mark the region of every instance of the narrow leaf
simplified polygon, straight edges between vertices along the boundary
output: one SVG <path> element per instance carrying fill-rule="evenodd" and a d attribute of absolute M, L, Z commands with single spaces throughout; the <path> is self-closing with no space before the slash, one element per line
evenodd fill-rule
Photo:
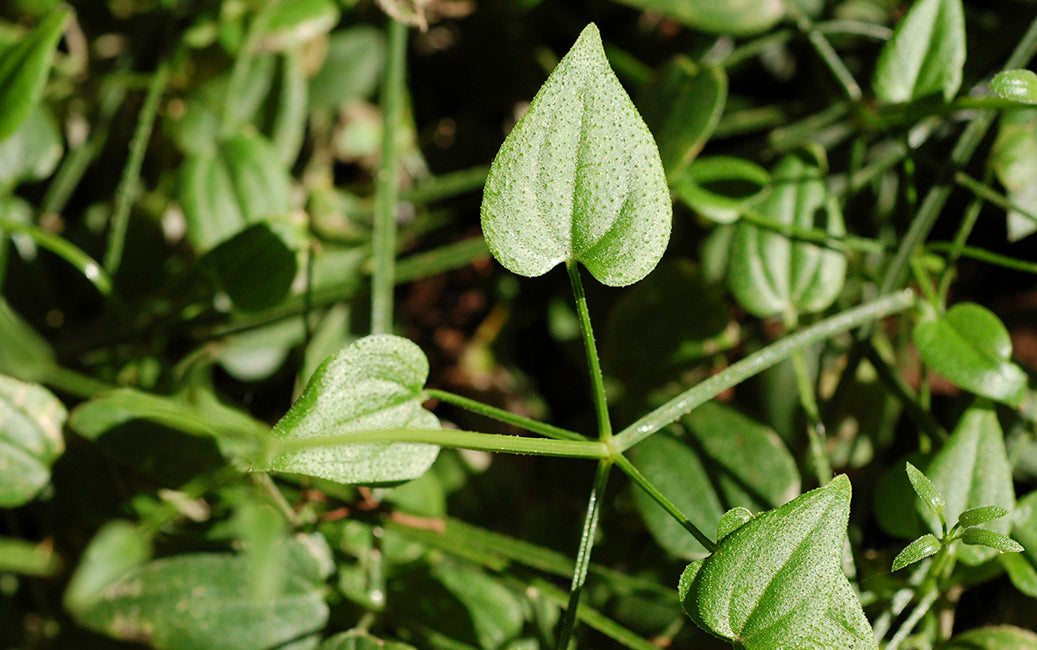
<path fill-rule="evenodd" d="M 50 480 L 50 467 L 65 449 L 62 429 L 68 413 L 56 397 L 43 387 L 0 375 L 0 507 L 17 507 L 33 499 Z"/>
<path fill-rule="evenodd" d="M 936 554 L 939 550 L 941 545 L 939 540 L 931 534 L 926 534 L 915 540 L 901 551 L 894 560 L 891 570 L 895 572 L 905 567 L 932 556 Z"/>
<path fill-rule="evenodd" d="M 1006 508 L 999 506 L 983 506 L 968 509 L 962 512 L 958 519 L 958 524 L 964 528 L 979 525 L 1005 516 L 1009 513 Z"/>
<path fill-rule="evenodd" d="M 540 276 L 566 260 L 581 262 L 598 281 L 610 286 L 625 286 L 640 280 L 654 268 L 666 248 L 670 233 L 671 203 L 656 144 L 637 111 L 608 64 L 597 27 L 589 25 L 538 92 L 526 114 L 511 131 L 492 164 L 486 181 L 481 213 L 483 234 L 494 257 L 510 271 L 528 277 Z"/>
<path fill-rule="evenodd" d="M 990 91 L 999 97 L 1027 104 L 1037 104 L 1037 73 L 1024 69 L 1005 71 L 998 73 L 990 83 Z"/>
<path fill-rule="evenodd" d="M 944 512 L 945 504 L 944 498 L 926 475 L 909 462 L 906 465 L 906 471 L 910 482 L 915 492 L 925 505 L 929 512 L 935 515 L 939 515 Z"/>
<path fill-rule="evenodd" d="M 63 32 L 68 13 L 65 8 L 58 8 L 49 13 L 32 32 L 19 42 L 0 52 L 0 141 L 13 133 L 33 111 L 39 102 L 48 77 L 55 50 Z"/>
<path fill-rule="evenodd" d="M 439 419 L 421 407 L 424 384 L 428 374 L 428 363 L 420 348 L 406 339 L 390 335 L 374 335 L 360 339 L 327 359 L 312 377 L 298 400 L 276 426 L 272 434 L 275 441 L 308 440 L 339 436 L 353 432 L 393 428 L 439 429 Z M 436 458 L 438 446 L 410 443 L 365 443 L 353 445 L 342 444 L 288 452 L 273 457 L 259 469 L 314 476 L 346 484 L 396 482 L 415 478 L 425 472 Z"/>
<path fill-rule="evenodd" d="M 962 534 L 962 540 L 965 544 L 972 545 L 979 545 L 1005 552 L 1022 552 L 1024 549 L 1019 543 L 1006 536 L 996 532 L 976 527 L 965 528 Z"/>
<path fill-rule="evenodd" d="M 896 28 L 892 37 L 882 48 L 877 61 L 872 84 L 876 95 L 883 101 L 894 103 L 908 102 L 935 94 L 941 95 L 945 101 L 952 99 L 960 87 L 966 52 L 963 10 L 961 0 L 917 0 Z"/>

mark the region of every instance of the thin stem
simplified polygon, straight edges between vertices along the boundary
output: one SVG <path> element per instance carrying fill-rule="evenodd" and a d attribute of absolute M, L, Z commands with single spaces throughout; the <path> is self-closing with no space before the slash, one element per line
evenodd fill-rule
<path fill-rule="evenodd" d="M 305 439 L 272 441 L 270 454 L 277 455 L 305 450 L 364 443 L 393 442 L 426 443 L 447 447 L 502 453 L 572 458 L 586 458 L 603 459 L 609 457 L 609 450 L 604 443 L 596 441 L 556 440 L 477 432 L 440 429 L 414 429 L 396 428 L 358 431 L 347 434 Z"/>
<path fill-rule="evenodd" d="M 910 634 L 921 619 L 929 610 L 938 597 L 939 593 L 937 590 L 933 589 L 924 596 L 918 603 L 897 631 L 887 646 L 885 650 L 896 650 L 900 645 Z"/>
<path fill-rule="evenodd" d="M 914 295 L 909 289 L 883 296 L 818 322 L 776 342 L 737 362 L 679 395 L 627 427 L 615 437 L 614 445 L 619 451 L 624 451 L 717 395 L 789 357 L 795 351 L 840 333 L 906 309 L 914 303 Z"/>
<path fill-rule="evenodd" d="M 587 441 L 586 437 L 578 433 L 512 413 L 466 397 L 438 389 L 426 389 L 424 392 L 425 396 L 455 405 L 478 414 L 557 440 L 574 440 Z"/>
<path fill-rule="evenodd" d="M 489 252 L 483 236 L 478 236 L 465 239 L 424 252 L 412 254 L 397 261 L 395 265 L 395 283 L 400 284 L 467 266 L 476 260 L 488 258 Z"/>
<path fill-rule="evenodd" d="M 623 455 L 619 454 L 614 457 L 615 464 L 625 473 L 660 506 L 695 538 L 705 549 L 711 553 L 715 550 L 716 544 L 701 530 L 693 523 L 671 502 Z"/>
<path fill-rule="evenodd" d="M 1018 271 L 1037 275 L 1037 263 L 995 253 L 978 247 L 966 246 L 957 247 L 951 242 L 934 242 L 927 245 L 926 249 L 937 252 L 947 252 L 952 254 L 948 259 L 947 263 L 951 265 L 955 251 L 960 256 Z M 944 299 L 947 291 L 943 290 Z"/>
<path fill-rule="evenodd" d="M 639 635 L 609 618 L 597 610 L 581 602 L 576 609 L 576 618 L 590 627 L 600 632 L 623 646 L 632 650 L 659 650 L 659 646 L 645 640 Z M 536 578 L 531 581 L 529 586 L 550 600 L 560 605 L 566 602 L 566 594 L 543 579 Z"/>
<path fill-rule="evenodd" d="M 601 503 L 607 483 L 611 462 L 603 458 L 598 465 L 594 484 L 588 503 L 575 563 L 575 567 L 570 588 L 568 605 L 560 625 L 558 641 L 556 645 L 557 650 L 567 650 L 575 624 L 580 598 L 590 564 L 590 559 L 600 511 Z"/>
<path fill-rule="evenodd" d="M 603 379 L 585 294 L 580 275 L 577 262 L 573 260 L 567 260 L 566 265 L 574 295 L 580 327 L 587 358 L 598 424 L 599 439 L 605 443 L 612 439 L 612 431 Z"/>
<path fill-rule="evenodd" d="M 298 515 L 268 473 L 258 471 L 250 474 L 254 482 L 269 495 L 271 499 L 282 514 L 294 527 L 299 527 L 302 523 Z"/>
<path fill-rule="evenodd" d="M 757 226 L 783 234 L 790 238 L 816 243 L 825 247 L 840 251 L 883 252 L 887 250 L 886 245 L 876 240 L 852 235 L 837 235 L 818 228 L 808 228 L 775 220 L 749 207 L 745 207 L 739 210 L 741 219 Z"/>
<path fill-rule="evenodd" d="M 859 85 L 825 36 L 813 25 L 810 19 L 799 11 L 795 11 L 795 20 L 798 28 L 804 33 L 815 50 L 829 69 L 842 88 L 848 99 L 854 102 L 858 102 L 864 97 Z"/>
<path fill-rule="evenodd" d="M 382 92 L 382 111 L 383 125 L 381 158 L 376 178 L 375 207 L 372 241 L 374 263 L 371 292 L 371 333 L 387 333 L 392 331 L 393 314 L 396 235 L 396 211 L 398 188 L 396 149 L 397 127 L 401 116 L 405 81 L 406 52 L 408 31 L 407 25 L 390 18 L 388 26 L 387 63 L 385 82 Z"/>
<path fill-rule="evenodd" d="M 159 103 L 168 79 L 168 69 L 163 63 L 151 78 L 144 101 L 140 110 L 136 127 L 130 146 L 130 150 L 117 191 L 110 225 L 108 245 L 104 259 L 104 267 L 109 274 L 114 275 L 120 266 L 132 203 L 139 178 L 144 157 L 156 117 Z"/>
<path fill-rule="evenodd" d="M 807 433 L 812 465 L 819 485 L 823 486 L 828 484 L 833 478 L 833 472 L 824 445 L 825 430 L 816 401 L 813 384 L 801 349 L 797 349 L 791 355 L 800 403 L 808 419 Z"/>
<path fill-rule="evenodd" d="M 865 343 L 865 356 L 876 371 L 879 378 L 906 408 L 908 416 L 913 420 L 920 430 L 940 440 L 946 440 L 948 436 L 947 432 L 942 428 L 929 411 L 922 408 L 917 397 L 911 389 L 883 357 L 872 341 Z"/>
<path fill-rule="evenodd" d="M 111 278 L 97 262 L 82 250 L 67 240 L 49 231 L 34 225 L 11 220 L 0 214 L 0 230 L 27 234 L 35 243 L 57 255 L 79 270 L 86 279 L 91 282 L 102 295 L 109 296 L 112 292 L 112 285 Z"/>
<path fill-rule="evenodd" d="M 1014 211 L 1037 223 L 1037 215 L 998 192 L 990 186 L 959 171 L 954 174 L 954 182 L 970 191 L 975 195 L 1007 211 Z"/>
<path fill-rule="evenodd" d="M 941 304 L 945 305 L 957 263 L 966 247 L 966 243 L 977 221 L 982 208 L 983 202 L 980 197 L 975 196 L 968 206 L 949 249 L 945 267 L 938 281 L 938 288 Z M 926 247 L 932 250 L 933 244 Z M 1033 266 L 1037 270 L 1037 265 Z"/>

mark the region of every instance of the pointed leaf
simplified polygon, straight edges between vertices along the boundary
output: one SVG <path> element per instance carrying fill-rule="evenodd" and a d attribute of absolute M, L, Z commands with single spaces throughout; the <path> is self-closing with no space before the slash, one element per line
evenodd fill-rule
<path fill-rule="evenodd" d="M 1008 510 L 1000 506 L 983 506 L 968 509 L 961 513 L 958 519 L 959 526 L 966 527 L 976 526 L 1008 515 Z"/>
<path fill-rule="evenodd" d="M 908 102 L 937 93 L 949 102 L 960 88 L 966 52 L 964 20 L 961 0 L 917 0 L 896 28 L 892 37 L 882 48 L 877 61 L 872 84 L 876 95 L 883 101 L 894 103 Z"/>
<path fill-rule="evenodd" d="M 423 389 L 428 373 L 428 363 L 420 348 L 406 339 L 390 335 L 372 335 L 359 340 L 328 358 L 314 374 L 299 399 L 276 426 L 272 434 L 275 441 L 305 440 L 342 436 L 351 432 L 393 428 L 439 428 L 438 418 L 421 407 Z M 253 468 L 319 477 L 346 484 L 362 484 L 396 482 L 418 477 L 430 467 L 438 452 L 438 446 L 412 443 L 365 443 L 352 445 L 345 444 L 288 452 L 270 459 L 264 466 Z"/>
<path fill-rule="evenodd" d="M 729 510 L 722 515 L 717 525 L 716 540 L 719 542 L 746 523 L 754 518 L 754 514 L 746 508 L 738 506 Z"/>
<path fill-rule="evenodd" d="M 757 317 L 764 318 L 780 314 L 816 313 L 828 307 L 842 289 L 847 261 L 841 252 L 802 241 L 794 240 L 782 234 L 743 221 L 738 223 L 731 247 L 728 272 L 729 286 L 736 299 L 748 311 Z M 775 221 L 804 228 L 821 228 L 834 235 L 845 233 L 842 215 L 834 198 L 827 191 L 819 167 L 795 155 L 787 155 L 773 172 L 773 185 L 770 195 L 756 206 L 761 214 Z"/>
<path fill-rule="evenodd" d="M 977 527 L 971 527 L 965 529 L 962 534 L 962 540 L 965 544 L 972 545 L 979 545 L 1004 552 L 1022 552 L 1024 549 L 1019 543 L 1004 535 L 992 531 Z"/>
<path fill-rule="evenodd" d="M 712 556 L 687 568 L 679 584 L 679 597 L 692 620 L 703 629 L 722 638 L 737 642 L 747 650 L 769 650 L 779 647 L 818 650 L 840 648 L 873 649 L 877 647 L 856 595 L 842 571 L 841 559 L 850 507 L 851 487 L 846 476 L 839 476 L 827 486 L 807 493 L 776 510 L 763 513 L 725 538 Z"/>
<path fill-rule="evenodd" d="M 67 9 L 59 8 L 50 13 L 22 40 L 0 52 L 0 141 L 15 132 L 39 102 L 48 77 L 55 50 L 63 32 L 68 13 Z"/>
<path fill-rule="evenodd" d="M 990 152 L 990 162 L 999 181 L 1004 187 L 1011 202 L 1029 214 L 1013 209 L 1007 210 L 1008 241 L 1017 241 L 1037 231 L 1037 221 L 1030 215 L 1037 215 L 1037 183 L 1032 182 L 1037 174 L 1037 111 L 1030 109 L 1005 110 L 1001 116 L 998 134 Z"/>
<path fill-rule="evenodd" d="M 65 406 L 44 387 L 0 375 L 0 507 L 17 507 L 33 499 L 50 480 L 50 467 L 65 449 L 62 429 L 68 414 Z"/>
<path fill-rule="evenodd" d="M 928 477 L 909 462 L 906 465 L 906 472 L 913 489 L 929 512 L 935 515 L 939 515 L 943 513 L 945 508 L 945 502 L 943 497 L 938 490 L 932 483 Z"/>
<path fill-rule="evenodd" d="M 941 545 L 939 540 L 931 534 L 926 534 L 915 540 L 901 551 L 896 557 L 892 565 L 891 571 L 895 572 L 905 567 L 932 556 L 936 554 L 940 549 Z"/>
<path fill-rule="evenodd" d="M 985 627 L 971 630 L 955 636 L 946 645 L 941 646 L 941 650 L 1037 650 L 1037 634 L 1031 631 L 1008 625 Z"/>
<path fill-rule="evenodd" d="M 962 415 L 955 430 L 936 455 L 926 472 L 945 500 L 945 515 L 948 522 L 956 521 L 965 510 L 976 507 L 994 505 L 1011 510 L 1016 504 L 1010 466 L 1007 457 L 1002 432 L 992 405 L 983 401 L 978 401 Z M 976 547 L 960 547 L 959 560 L 973 567 L 992 558 L 996 554 L 992 550 Z M 1006 518 L 984 524 L 985 528 L 1003 534 L 1009 533 L 1011 522 Z M 936 517 L 920 506 L 919 513 L 935 533 L 941 530 Z"/>
<path fill-rule="evenodd" d="M 610 286 L 625 286 L 640 280 L 654 268 L 667 246 L 671 221 L 671 203 L 655 141 L 607 62 L 597 28 L 590 24 L 538 92 L 527 112 L 507 137 L 491 167 L 486 181 L 481 213 L 483 234 L 494 257 L 510 271 L 528 277 L 540 276 L 566 260 L 581 262 L 598 281 Z"/>
<path fill-rule="evenodd" d="M 1008 331 L 998 318 L 990 311 L 974 303 L 960 303 L 948 310 L 945 315 L 919 322 L 913 332 L 914 341 L 924 362 L 949 380 L 969 391 L 1017 407 L 1024 397 L 1028 378 L 1019 367 L 1010 361 L 1012 346 Z"/>
<path fill-rule="evenodd" d="M 999 97 L 1027 104 L 1037 104 L 1037 73 L 1024 69 L 1017 69 L 999 72 L 990 83 L 990 91 Z"/>
<path fill-rule="evenodd" d="M 736 2 L 718 2 L 714 0 L 617 0 L 624 4 L 661 13 L 694 29 L 706 32 L 739 36 L 746 36 L 765 31 L 777 23 L 785 15 L 785 4 L 780 0 L 740 0 Z"/>

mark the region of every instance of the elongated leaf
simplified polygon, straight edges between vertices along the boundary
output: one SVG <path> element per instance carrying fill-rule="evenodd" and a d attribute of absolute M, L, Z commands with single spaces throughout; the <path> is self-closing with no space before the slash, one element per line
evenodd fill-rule
<path fill-rule="evenodd" d="M 1007 191 L 1008 200 L 1029 213 L 1025 214 L 1013 208 L 1007 212 L 1007 233 L 1009 241 L 1017 241 L 1037 231 L 1037 221 L 1029 215 L 1037 215 L 1037 183 L 1032 182 L 1037 172 L 1037 111 L 1030 109 L 1021 109 L 1002 112 L 998 134 L 990 153 L 990 162 L 998 179 Z"/>
<path fill-rule="evenodd" d="M 257 311 L 274 306 L 287 295 L 298 269 L 295 253 L 271 223 L 258 223 L 247 227 L 215 247 L 202 258 L 201 265 L 215 277 L 220 287 L 229 295 L 235 306 L 244 311 Z"/>
<path fill-rule="evenodd" d="M 11 187 L 20 183 L 43 179 L 51 174 L 59 161 L 63 152 L 62 137 L 52 114 L 46 108 L 41 106 L 30 114 L 10 136 L 0 141 L 0 188 Z"/>
<path fill-rule="evenodd" d="M 841 290 L 845 276 L 846 260 L 842 253 L 803 241 L 795 241 L 779 233 L 761 228 L 746 222 L 737 225 L 730 253 L 728 272 L 729 285 L 734 296 L 745 309 L 757 317 L 764 318 L 779 314 L 812 313 L 821 311 L 829 306 Z M 769 196 L 756 207 L 760 213 L 775 221 L 804 228 L 821 228 L 835 236 L 845 233 L 842 215 L 834 198 L 826 191 L 819 167 L 795 155 L 787 155 L 773 172 L 773 188 Z"/>
<path fill-rule="evenodd" d="M 800 482 L 794 459 L 773 431 L 733 409 L 715 402 L 708 402 L 695 410 L 680 423 L 687 433 L 686 441 L 664 434 L 658 434 L 645 440 L 631 451 L 631 462 L 699 528 L 707 531 L 717 529 L 721 518 L 727 508 L 739 506 L 758 511 L 778 506 L 798 494 Z M 703 557 L 706 551 L 685 529 L 641 490 L 633 489 L 633 500 L 649 531 L 660 546 L 675 556 L 690 559 Z"/>
<path fill-rule="evenodd" d="M 742 0 L 719 2 L 712 0 L 618 0 L 619 2 L 635 7 L 659 12 L 697 30 L 719 34 L 729 34 L 739 36 L 749 35 L 765 31 L 778 22 L 785 15 L 785 4 L 779 0 Z"/>
<path fill-rule="evenodd" d="M 299 399 L 273 430 L 274 440 L 284 442 L 309 440 L 346 435 L 351 432 L 391 428 L 439 428 L 438 418 L 421 407 L 421 392 L 428 374 L 428 363 L 420 348 L 406 339 L 390 335 L 372 335 L 359 340 L 327 359 L 313 375 Z M 439 450 L 435 445 L 403 443 L 366 443 L 353 445 L 344 444 L 287 452 L 270 459 L 261 469 L 315 476 L 346 484 L 398 482 L 418 477 L 430 467 Z"/>
<path fill-rule="evenodd" d="M 939 550 L 941 545 L 939 540 L 931 534 L 926 534 L 915 540 L 901 551 L 894 560 L 891 570 L 895 572 L 905 567 L 932 556 L 936 554 Z"/>
<path fill-rule="evenodd" d="M 1004 71 L 997 74 L 991 82 L 990 91 L 999 97 L 1027 104 L 1037 104 L 1037 73 L 1024 69 L 1018 69 Z"/>
<path fill-rule="evenodd" d="M 70 613 L 76 614 L 86 611 L 90 605 L 100 598 L 103 590 L 130 570 L 141 566 L 151 558 L 151 541 L 138 527 L 124 520 L 114 520 L 105 524 L 95 535 L 84 552 L 65 593 L 63 603 Z"/>
<path fill-rule="evenodd" d="M 257 47 L 267 51 L 280 51 L 293 48 L 331 30 L 339 20 L 339 10 L 335 3 L 330 0 L 278 0 L 268 11 L 263 32 L 258 38 Z"/>
<path fill-rule="evenodd" d="M 59 8 L 50 13 L 20 42 L 0 52 L 0 141 L 14 133 L 38 104 L 48 77 L 54 53 L 63 31 L 68 14 L 67 9 Z"/>
<path fill-rule="evenodd" d="M 931 514 L 939 515 L 943 513 L 945 508 L 945 500 L 938 490 L 933 484 L 928 477 L 908 461 L 906 468 L 908 478 L 916 494 Z"/>
<path fill-rule="evenodd" d="M 843 474 L 824 487 L 808 492 L 778 509 L 761 514 L 726 537 L 712 556 L 688 566 L 680 580 L 679 597 L 690 618 L 707 632 L 738 643 L 747 650 L 769 650 L 780 647 L 825 650 L 836 648 L 872 649 L 877 647 L 857 597 L 841 569 L 841 554 L 845 543 L 851 492 L 850 482 Z"/>
<path fill-rule="evenodd" d="M 51 466 L 64 450 L 62 428 L 67 417 L 67 410 L 56 397 L 43 387 L 0 375 L 0 507 L 15 507 L 30 501 L 49 482 Z"/>
<path fill-rule="evenodd" d="M 955 636 L 946 645 L 941 646 L 941 650 L 1037 650 L 1037 634 L 1031 631 L 1008 625 L 1001 626 L 990 626 L 971 630 Z"/>
<path fill-rule="evenodd" d="M 256 650 L 274 647 L 324 626 L 329 612 L 320 590 L 320 584 L 326 576 L 323 559 L 316 554 L 325 552 L 304 537 L 285 544 L 285 581 L 274 597 L 268 600 L 256 600 L 250 593 L 250 565 L 243 556 L 228 554 L 189 554 L 158 560 L 131 570 L 102 590 L 95 600 L 77 614 L 77 619 L 86 627 L 115 638 L 143 642 L 161 650 L 207 650 L 213 648 L 232 650 Z"/>
<path fill-rule="evenodd" d="M 285 216 L 291 209 L 289 174 L 267 141 L 259 136 L 237 136 L 220 142 L 214 154 L 194 154 L 185 161 L 181 170 L 179 197 L 188 225 L 188 237 L 199 251 L 206 252 L 249 226 L 267 218 Z"/>
<path fill-rule="evenodd" d="M 992 531 L 977 527 L 971 527 L 965 529 L 962 534 L 962 540 L 965 544 L 982 546 L 1002 552 L 1022 552 L 1024 549 L 1019 543 L 1004 535 Z"/>
<path fill-rule="evenodd" d="M 907 102 L 938 93 L 949 102 L 960 88 L 966 52 L 963 10 L 961 0 L 917 0 L 904 18 L 897 26 L 892 37 L 884 46 L 879 55 L 872 84 L 876 95 L 883 101 L 896 103 Z"/>
<path fill-rule="evenodd" d="M 955 430 L 934 458 L 926 473 L 945 500 L 945 515 L 948 522 L 956 521 L 961 514 L 968 509 L 980 506 L 995 505 L 1011 510 L 1016 504 L 1010 466 L 1007 459 L 1002 432 L 993 408 L 989 403 L 978 401 L 963 414 Z M 963 546 L 959 550 L 959 557 L 964 563 L 974 566 L 992 558 L 996 552 L 982 547 Z M 1003 534 L 1008 534 L 1012 522 L 1005 518 L 984 524 L 984 528 Z M 919 513 L 935 533 L 940 531 L 937 518 L 920 505 Z"/>
<path fill-rule="evenodd" d="M 748 160 L 729 156 L 711 156 L 696 160 L 689 165 L 686 171 L 674 184 L 674 192 L 681 201 L 703 216 L 718 223 L 732 223 L 738 219 L 743 208 L 752 205 L 763 198 L 771 183 L 771 176 L 766 169 Z M 753 188 L 750 192 L 744 190 L 745 184 Z"/>
<path fill-rule="evenodd" d="M 1017 407 L 1024 397 L 1027 384 L 1026 374 L 1011 361 L 1012 344 L 1007 329 L 992 312 L 974 303 L 961 303 L 954 306 L 942 316 L 918 322 L 912 334 L 922 360 L 936 371 L 959 386 L 979 395 Z"/>
<path fill-rule="evenodd" d="M 685 57 L 676 57 L 661 71 L 643 104 L 645 120 L 658 140 L 660 157 L 667 176 L 671 183 L 681 175 L 688 165 L 698 154 L 715 129 L 725 106 L 728 86 L 726 73 L 722 67 L 698 67 Z"/>
<path fill-rule="evenodd" d="M 494 257 L 512 272 L 529 277 L 540 276 L 566 260 L 581 262 L 599 282 L 612 286 L 625 286 L 640 280 L 652 270 L 664 252 L 670 234 L 671 204 L 655 141 L 606 60 L 598 29 L 592 24 L 587 27 L 538 92 L 527 112 L 507 137 L 491 167 L 485 186 L 481 214 L 483 234 Z"/>
<path fill-rule="evenodd" d="M 976 526 L 1008 515 L 1008 510 L 1000 506 L 982 506 L 984 507 L 971 508 L 961 513 L 958 519 L 958 523 L 963 527 Z"/>

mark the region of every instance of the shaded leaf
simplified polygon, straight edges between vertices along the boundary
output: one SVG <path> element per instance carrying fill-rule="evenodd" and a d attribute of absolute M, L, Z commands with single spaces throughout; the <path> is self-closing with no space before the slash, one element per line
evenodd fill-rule
<path fill-rule="evenodd" d="M 320 645 L 320 650 L 416 650 L 413 646 L 398 642 L 381 640 L 365 632 L 353 630 L 334 635 L 326 640 Z"/>
<path fill-rule="evenodd" d="M 299 399 L 276 426 L 272 434 L 275 441 L 307 440 L 346 435 L 351 432 L 393 428 L 439 428 L 438 418 L 421 407 L 424 384 L 428 374 L 428 363 L 420 348 L 406 339 L 390 335 L 372 335 L 357 341 L 327 359 L 313 375 Z M 346 484 L 398 482 L 418 477 L 430 467 L 438 452 L 438 446 L 412 443 L 365 443 L 353 445 L 342 444 L 288 452 L 272 458 L 259 469 L 315 476 Z"/>
<path fill-rule="evenodd" d="M 0 507 L 17 507 L 33 499 L 49 481 L 51 466 L 64 450 L 62 429 L 68 413 L 65 407 L 54 395 L 41 386 L 0 375 Z"/>
<path fill-rule="evenodd" d="M 282 236 L 268 223 L 258 223 L 247 227 L 216 246 L 200 260 L 201 266 L 214 276 L 218 284 L 229 296 L 236 307 L 245 311 L 257 311 L 277 305 L 287 294 L 297 273 L 296 255 Z"/>
<path fill-rule="evenodd" d="M 842 288 L 847 261 L 841 252 L 806 242 L 794 240 L 784 235 L 743 221 L 737 224 L 729 256 L 728 282 L 733 295 L 746 310 L 760 318 L 822 311 L 832 303 Z M 820 228 L 833 235 L 844 235 L 843 218 L 835 198 L 829 194 L 823 181 L 820 168 L 796 155 L 786 155 L 774 170 L 772 192 L 756 206 L 761 214 L 775 221 L 804 228 Z"/>
<path fill-rule="evenodd" d="M 712 556 L 688 566 L 680 580 L 679 596 L 688 615 L 699 627 L 722 638 L 737 642 L 747 650 L 769 650 L 780 647 L 820 650 L 851 647 L 860 650 L 877 647 L 856 595 L 841 569 L 841 556 L 845 542 L 851 492 L 850 482 L 843 474 L 824 487 L 808 492 L 780 508 L 760 514 L 724 539 Z"/>
<path fill-rule="evenodd" d="M 338 108 L 350 100 L 370 97 L 377 87 L 384 64 L 384 39 L 380 30 L 369 26 L 357 26 L 334 32 L 328 37 L 328 48 L 323 66 L 310 82 L 309 91 L 310 104 L 315 108 Z"/>
<path fill-rule="evenodd" d="M 941 646 L 941 650 L 1037 650 L 1037 634 L 1031 631 L 1008 625 L 1001 626 L 990 626 L 971 630 L 955 636 L 945 645 Z"/>
<path fill-rule="evenodd" d="M 0 141 L 0 188 L 13 187 L 20 183 L 44 179 L 53 172 L 63 153 L 63 143 L 61 134 L 51 112 L 45 107 L 41 106 L 31 113 L 11 135 Z"/>
<path fill-rule="evenodd" d="M 909 462 L 906 465 L 906 470 L 909 481 L 914 491 L 931 514 L 939 515 L 944 512 L 945 504 L 944 498 L 933 484 L 928 477 Z"/>
<path fill-rule="evenodd" d="M 740 0 L 736 2 L 716 2 L 712 0 L 617 0 L 624 4 L 643 9 L 657 11 L 694 29 L 711 33 L 744 36 L 765 31 L 777 23 L 785 15 L 785 4 L 779 0 Z"/>
<path fill-rule="evenodd" d="M 5 299 L 0 298 L 0 373 L 8 374 L 24 381 L 42 381 L 55 365 L 54 353 L 47 341 L 42 337 L 12 309 Z"/>
<path fill-rule="evenodd" d="M 141 566 L 151 558 L 151 540 L 136 526 L 126 520 L 113 520 L 106 523 L 93 537 L 80 558 L 78 566 L 69 583 L 64 595 L 63 604 L 70 613 L 77 614 L 83 612 L 100 598 L 103 590 L 130 570 Z"/>
<path fill-rule="evenodd" d="M 1009 241 L 1017 241 L 1037 231 L 1037 221 L 1031 215 L 1037 215 L 1037 184 L 1033 180 L 1037 174 L 1037 112 L 1031 109 L 1005 110 L 1001 115 L 998 134 L 990 152 L 990 162 L 999 181 L 1007 191 L 1007 198 L 1015 205 L 1030 213 L 1028 215 L 1014 209 L 1007 210 L 1007 235 Z"/>
<path fill-rule="evenodd" d="M 1003 552 L 1022 552 L 1024 549 L 1019 543 L 1004 535 L 992 531 L 977 527 L 969 527 L 964 530 L 962 534 L 962 541 L 968 545 L 979 545 Z"/>
<path fill-rule="evenodd" d="M 1017 407 L 1024 397 L 1028 378 L 1019 367 L 1010 361 L 1012 346 L 1008 331 L 998 318 L 992 312 L 974 303 L 959 303 L 947 311 L 943 316 L 922 320 L 914 327 L 913 338 L 923 361 L 939 373 L 959 386 L 976 394 Z"/>
<path fill-rule="evenodd" d="M 963 512 L 973 507 L 995 505 L 1011 510 L 1016 502 L 1010 467 L 1006 454 L 1002 432 L 993 408 L 989 403 L 977 401 L 962 416 L 952 434 L 933 459 L 926 472 L 945 500 L 945 514 L 947 521 L 956 521 Z M 977 547 L 960 547 L 959 557 L 966 565 L 975 566 L 994 557 L 995 550 Z M 983 524 L 986 529 L 1007 535 L 1012 522 L 1005 518 Z M 934 533 L 941 529 L 935 516 L 920 507 L 920 514 Z"/>
<path fill-rule="evenodd" d="M 339 20 L 339 10 L 335 3 L 330 0 L 279 0 L 266 10 L 264 28 L 256 44 L 258 48 L 267 51 L 282 51 L 296 47 L 320 35 L 330 31 Z"/>
<path fill-rule="evenodd" d="M 1016 101 L 1027 104 L 1037 104 L 1037 73 L 1024 69 L 1017 69 L 999 72 L 990 83 L 990 91 L 1000 98 Z"/>
<path fill-rule="evenodd" d="M 0 572 L 42 577 L 53 577 L 62 570 L 62 563 L 49 541 L 38 544 L 15 538 L 0 537 Z"/>
<path fill-rule="evenodd" d="M 625 286 L 640 280 L 653 269 L 666 248 L 670 232 L 671 203 L 655 141 L 607 62 L 597 28 L 592 23 L 584 31 L 538 92 L 527 112 L 507 137 L 491 167 L 485 185 L 481 214 L 483 234 L 494 257 L 510 271 L 528 277 L 540 276 L 564 261 L 580 261 L 598 281 L 610 286 Z"/>
<path fill-rule="evenodd" d="M 895 103 L 907 102 L 937 94 L 949 102 L 960 88 L 966 52 L 964 19 L 961 0 L 917 0 L 896 28 L 892 37 L 883 47 L 878 58 L 872 83 L 876 95 L 883 101 Z"/>
<path fill-rule="evenodd" d="M 893 562 L 891 571 L 898 571 L 903 568 L 934 555 L 940 550 L 941 545 L 939 540 L 931 534 L 926 534 L 915 540 L 901 551 L 896 557 Z"/>
<path fill-rule="evenodd" d="M 17 130 L 38 104 L 48 77 L 55 50 L 63 32 L 68 13 L 66 9 L 60 8 L 51 12 L 22 40 L 0 52 L 0 140 L 5 139 Z"/>
<path fill-rule="evenodd" d="M 965 527 L 976 526 L 1008 515 L 1008 510 L 1000 506 L 984 506 L 969 509 L 961 513 L 958 519 L 959 526 Z"/>
<path fill-rule="evenodd" d="M 918 501 L 904 468 L 904 459 L 900 459 L 885 470 L 878 479 L 873 496 L 873 510 L 876 520 L 881 528 L 890 535 L 905 539 L 913 539 L 924 533 L 926 528 L 919 515 Z M 925 466 L 930 459 L 918 452 L 907 456 L 915 464 Z"/>
<path fill-rule="evenodd" d="M 770 189 L 771 175 L 766 169 L 748 160 L 729 156 L 713 156 L 694 160 L 674 185 L 675 195 L 689 207 L 701 215 L 718 223 L 733 223 L 739 218 L 742 209 L 762 199 L 766 191 Z"/>

